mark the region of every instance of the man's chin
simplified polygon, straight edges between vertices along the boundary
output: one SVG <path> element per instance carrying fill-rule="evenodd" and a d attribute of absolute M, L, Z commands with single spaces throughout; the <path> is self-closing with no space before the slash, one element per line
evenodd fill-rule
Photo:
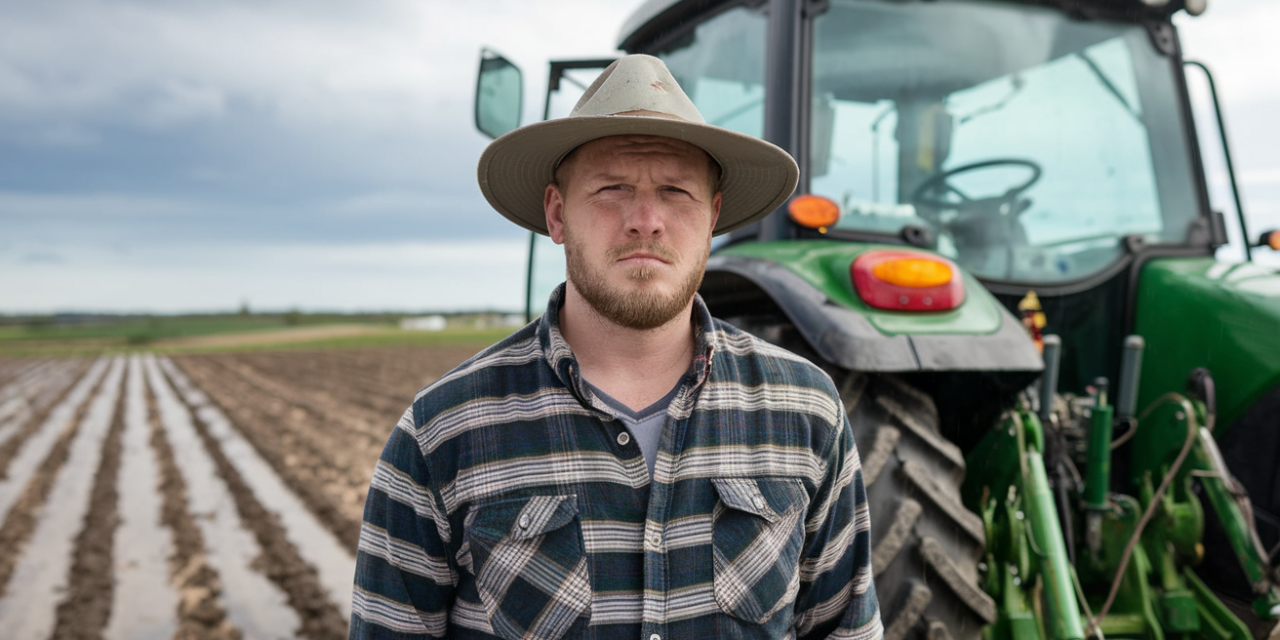
<path fill-rule="evenodd" d="M 597 290 L 584 292 L 584 297 L 598 314 L 616 324 L 627 328 L 643 330 L 653 329 L 665 325 L 687 308 L 692 296 L 684 297 L 668 286 L 660 286 L 654 283 L 643 283 L 637 287 L 632 282 L 632 286 L 616 287 L 606 291 Z"/>

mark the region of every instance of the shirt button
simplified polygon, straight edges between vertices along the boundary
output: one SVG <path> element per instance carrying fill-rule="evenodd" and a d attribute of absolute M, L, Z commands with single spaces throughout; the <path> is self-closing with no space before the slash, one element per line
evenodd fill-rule
<path fill-rule="evenodd" d="M 624 431 L 619 433 L 616 439 L 617 443 L 622 446 L 628 445 L 631 440 L 629 433 Z"/>
<path fill-rule="evenodd" d="M 519 528 L 525 529 L 529 528 L 530 520 L 528 515 L 521 515 L 518 521 Z"/>
<path fill-rule="evenodd" d="M 753 500 L 754 505 L 758 509 L 763 509 L 765 506 L 765 501 L 761 496 L 756 496 Z"/>
<path fill-rule="evenodd" d="M 661 640 L 661 636 L 658 634 L 651 634 L 653 635 L 649 636 L 649 640 Z"/>
<path fill-rule="evenodd" d="M 661 533 L 654 532 L 649 535 L 649 541 L 652 546 L 657 547 L 661 547 Z"/>

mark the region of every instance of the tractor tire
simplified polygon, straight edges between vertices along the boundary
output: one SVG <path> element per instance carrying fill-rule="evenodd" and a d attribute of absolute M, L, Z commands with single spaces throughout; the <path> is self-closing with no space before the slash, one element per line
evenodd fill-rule
<path fill-rule="evenodd" d="M 873 574 L 887 640 L 980 640 L 982 629 L 996 620 L 996 603 L 979 585 L 978 566 L 986 548 L 983 520 L 962 505 L 960 490 L 966 464 L 960 449 L 940 434 L 938 413 L 932 398 L 893 375 L 850 372 L 836 378 L 861 457 L 870 510 Z"/>

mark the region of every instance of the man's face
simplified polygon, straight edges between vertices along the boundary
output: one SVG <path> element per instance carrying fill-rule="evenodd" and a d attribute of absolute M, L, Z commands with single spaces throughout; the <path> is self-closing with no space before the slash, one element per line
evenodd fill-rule
<path fill-rule="evenodd" d="M 544 199 L 549 233 L 554 241 L 565 246 L 569 283 L 599 314 L 621 326 L 636 329 L 653 329 L 670 321 L 688 306 L 702 279 L 721 202 L 720 193 L 713 192 L 712 161 L 699 147 L 673 139 L 649 136 L 616 136 L 593 141 L 578 148 L 562 166 L 558 175 L 561 185 L 548 185 Z"/>

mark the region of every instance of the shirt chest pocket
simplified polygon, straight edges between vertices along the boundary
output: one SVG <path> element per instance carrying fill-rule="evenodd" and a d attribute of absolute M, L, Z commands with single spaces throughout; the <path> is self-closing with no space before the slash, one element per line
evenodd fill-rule
<path fill-rule="evenodd" d="M 713 513 L 713 531 L 714 593 L 719 606 L 726 614 L 751 623 L 763 624 L 780 610 L 793 602 L 799 587 L 799 557 L 804 538 L 804 515 L 807 511 L 808 497 L 800 480 L 784 478 L 749 479 L 727 478 L 712 480 L 719 500 Z"/>
<path fill-rule="evenodd" d="M 588 615 L 592 596 L 575 495 L 562 496 L 536 496 L 503 500 L 474 507 L 466 527 L 466 538 L 470 551 L 478 594 L 496 635 L 511 640 L 554 640 L 562 637 L 581 616 Z"/>

